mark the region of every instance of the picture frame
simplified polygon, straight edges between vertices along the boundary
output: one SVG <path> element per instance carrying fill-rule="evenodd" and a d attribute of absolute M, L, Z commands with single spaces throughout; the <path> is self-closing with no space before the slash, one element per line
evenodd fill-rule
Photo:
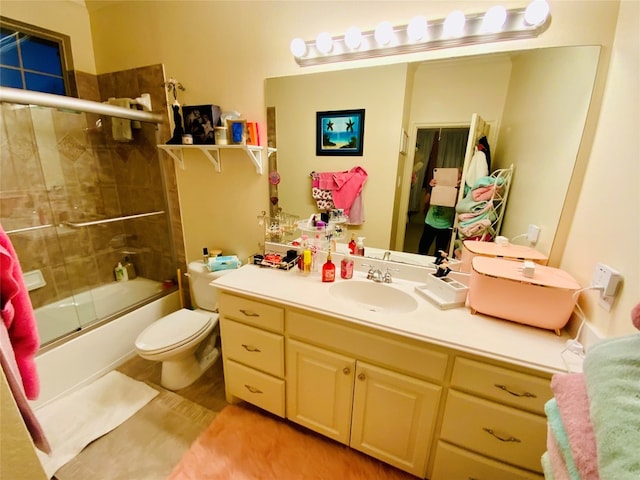
<path fill-rule="evenodd" d="M 363 150 L 364 124 L 365 116 L 365 109 L 357 109 L 353 110 L 325 111 L 316 113 L 316 156 L 363 156 Z"/>
<path fill-rule="evenodd" d="M 227 137 L 229 145 L 247 145 L 247 124 L 246 120 L 242 119 L 227 119 Z"/>
<path fill-rule="evenodd" d="M 220 107 L 216 105 L 196 105 L 192 106 L 182 105 L 182 111 L 184 122 L 184 133 L 192 135 L 194 144 L 215 144 L 214 128 L 220 125 L 221 111 Z"/>

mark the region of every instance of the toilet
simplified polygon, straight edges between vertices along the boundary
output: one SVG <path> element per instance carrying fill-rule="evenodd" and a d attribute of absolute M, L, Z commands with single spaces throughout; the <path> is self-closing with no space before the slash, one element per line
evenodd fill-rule
<path fill-rule="evenodd" d="M 138 336 L 135 342 L 136 351 L 139 356 L 148 360 L 162 362 L 161 385 L 171 391 L 187 387 L 197 380 L 219 358 L 219 352 L 215 345 L 217 338 L 218 315 L 215 311 L 217 307 L 217 290 L 209 283 L 232 270 L 222 270 L 212 273 L 202 261 L 190 262 L 188 267 L 191 289 L 197 310 L 182 309 L 161 318 L 144 329 Z"/>

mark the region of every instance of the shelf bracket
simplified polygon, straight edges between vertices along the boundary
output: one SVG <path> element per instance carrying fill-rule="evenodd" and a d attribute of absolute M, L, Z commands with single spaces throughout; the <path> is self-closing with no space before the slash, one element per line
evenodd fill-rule
<path fill-rule="evenodd" d="M 220 173 L 221 171 L 220 153 L 217 147 L 207 148 L 209 147 L 201 147 L 202 152 L 211 162 L 215 168 L 216 172 Z"/>
<path fill-rule="evenodd" d="M 262 155 L 263 147 L 254 147 L 246 146 L 244 148 L 247 154 L 256 167 L 256 172 L 262 176 L 263 170 L 262 159 Z"/>
<path fill-rule="evenodd" d="M 184 160 L 183 155 L 183 150 L 181 146 L 161 145 L 156 146 L 164 151 L 177 162 L 181 170 L 185 170 Z"/>

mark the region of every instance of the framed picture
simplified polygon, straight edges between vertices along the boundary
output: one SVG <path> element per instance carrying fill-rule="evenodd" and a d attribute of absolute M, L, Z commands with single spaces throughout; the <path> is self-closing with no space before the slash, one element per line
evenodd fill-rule
<path fill-rule="evenodd" d="M 247 145 L 247 124 L 246 120 L 242 119 L 227 119 L 227 128 L 228 144 L 233 145 Z"/>
<path fill-rule="evenodd" d="M 194 144 L 215 144 L 214 131 L 214 127 L 219 126 L 220 122 L 221 111 L 219 106 L 215 105 L 185 106 L 182 106 L 182 112 L 184 119 L 184 133 L 192 135 Z"/>
<path fill-rule="evenodd" d="M 363 108 L 356 110 L 348 110 L 317 112 L 316 117 L 316 155 L 321 156 L 363 156 L 363 150 L 364 118 L 366 112 Z"/>

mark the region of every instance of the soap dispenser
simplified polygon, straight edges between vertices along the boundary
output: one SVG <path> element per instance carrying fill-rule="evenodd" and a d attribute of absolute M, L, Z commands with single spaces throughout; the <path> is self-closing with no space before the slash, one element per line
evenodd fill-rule
<path fill-rule="evenodd" d="M 352 233 L 351 238 L 348 244 L 348 248 L 350 253 L 352 254 L 356 254 L 356 246 L 355 233 Z"/>
<path fill-rule="evenodd" d="M 349 252 L 347 252 L 343 258 L 341 262 L 341 268 L 340 273 L 342 279 L 351 279 L 353 275 L 354 263 Z"/>
<path fill-rule="evenodd" d="M 364 241 L 365 237 L 358 237 L 356 245 L 356 250 L 355 254 L 359 256 L 364 256 Z"/>
<path fill-rule="evenodd" d="M 128 276 L 127 271 L 123 266 L 121 262 L 118 262 L 117 266 L 114 269 L 115 280 L 119 282 L 122 281 L 126 281 L 128 280 Z"/>
<path fill-rule="evenodd" d="M 326 263 L 322 266 L 322 282 L 331 282 L 335 281 L 335 277 L 336 269 L 335 265 L 331 262 L 331 252 L 329 251 L 327 255 Z"/>

